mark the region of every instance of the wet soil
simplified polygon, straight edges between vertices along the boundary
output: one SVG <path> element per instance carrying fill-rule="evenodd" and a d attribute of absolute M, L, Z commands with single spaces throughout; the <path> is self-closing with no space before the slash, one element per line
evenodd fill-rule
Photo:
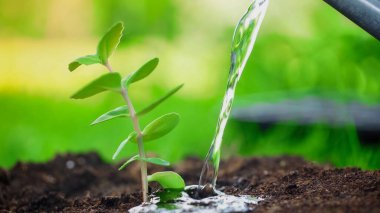
<path fill-rule="evenodd" d="M 380 212 L 380 171 L 363 171 L 357 168 L 351 168 L 337 169 L 327 165 L 319 165 L 308 162 L 300 157 L 282 157 L 248 158 L 234 158 L 221 162 L 221 169 L 218 181 L 218 188 L 227 194 L 240 195 L 251 195 L 263 197 L 264 201 L 260 202 L 253 212 L 374 212 Z M 7 212 L 125 212 L 129 209 L 141 203 L 138 165 L 134 163 L 122 172 L 117 172 L 117 165 L 111 165 L 104 162 L 94 153 L 77 155 L 59 155 L 53 160 L 44 164 L 19 163 L 10 170 L 0 170 L 0 213 Z M 203 162 L 195 158 L 189 158 L 172 168 L 184 177 L 188 185 L 197 183 L 198 176 Z M 150 166 L 150 172 L 169 170 L 167 168 L 156 166 Z M 151 190 L 155 190 L 157 186 L 153 185 Z"/>

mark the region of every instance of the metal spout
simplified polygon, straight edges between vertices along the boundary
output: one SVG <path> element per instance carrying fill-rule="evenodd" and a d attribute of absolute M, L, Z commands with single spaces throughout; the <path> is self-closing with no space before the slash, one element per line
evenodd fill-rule
<path fill-rule="evenodd" d="M 327 3 L 333 7 L 348 18 L 370 34 L 379 40 L 380 40 L 380 0 L 323 0 Z"/>

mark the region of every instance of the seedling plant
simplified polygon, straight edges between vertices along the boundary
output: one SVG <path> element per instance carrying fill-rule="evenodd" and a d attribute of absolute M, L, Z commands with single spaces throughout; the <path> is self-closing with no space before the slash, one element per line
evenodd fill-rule
<path fill-rule="evenodd" d="M 159 60 L 158 58 L 151 59 L 134 72 L 123 78 L 120 73 L 114 71 L 109 61 L 110 56 L 113 54 L 119 44 L 123 34 L 124 27 L 122 21 L 112 26 L 107 33 L 103 36 L 98 44 L 96 54 L 88 55 L 78 58 L 71 62 L 68 67 L 70 71 L 75 71 L 80 65 L 88 65 L 99 64 L 104 66 L 108 72 L 88 84 L 71 96 L 74 99 L 82 99 L 90 97 L 105 91 L 110 91 L 121 95 L 126 104 L 109 111 L 97 118 L 91 125 L 98 124 L 115 118 L 124 117 L 131 120 L 133 126 L 133 130 L 124 141 L 122 141 L 112 157 L 115 160 L 127 143 L 131 142 L 137 144 L 139 153 L 128 160 L 118 169 L 121 170 L 134 161 L 139 161 L 141 169 L 141 176 L 143 199 L 144 203 L 148 201 L 148 182 L 156 181 L 165 189 L 169 189 L 182 190 L 185 186 L 184 180 L 177 173 L 170 171 L 162 172 L 158 172 L 148 176 L 147 173 L 147 163 L 155 164 L 165 166 L 171 165 L 168 161 L 158 158 L 153 158 L 147 157 L 144 148 L 144 143 L 155 140 L 164 136 L 174 129 L 177 125 L 180 119 L 178 113 L 169 113 L 161 116 L 151 122 L 142 129 L 140 126 L 139 118 L 144 115 L 150 112 L 182 88 L 183 85 L 179 85 L 170 91 L 165 95 L 140 111 L 136 111 L 128 92 L 131 85 L 147 77 L 154 71 L 158 64 Z"/>

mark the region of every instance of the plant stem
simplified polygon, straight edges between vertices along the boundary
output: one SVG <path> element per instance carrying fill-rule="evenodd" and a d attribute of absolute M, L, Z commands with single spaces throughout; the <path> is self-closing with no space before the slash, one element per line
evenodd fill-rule
<path fill-rule="evenodd" d="M 124 87 L 122 87 L 122 95 L 128 106 L 130 114 L 134 129 L 137 134 L 137 138 L 139 153 L 140 158 L 146 158 L 144 149 L 143 140 L 143 135 L 141 130 L 139 126 L 139 121 L 131 101 L 128 95 L 128 90 Z M 143 194 L 143 202 L 147 202 L 148 191 L 147 172 L 147 165 L 145 161 L 141 160 L 140 161 L 142 186 Z"/>
<path fill-rule="evenodd" d="M 111 72 L 112 74 L 113 70 L 108 60 L 104 65 L 109 71 L 110 72 Z"/>
<path fill-rule="evenodd" d="M 137 139 L 139 154 L 140 158 L 146 158 L 143 141 L 143 136 L 139 123 L 138 117 L 131 101 L 131 100 L 128 95 L 128 90 L 122 85 L 121 95 L 127 104 L 129 111 L 130 117 L 132 121 L 134 130 L 137 134 Z M 148 200 L 148 191 L 147 170 L 147 164 L 145 161 L 141 160 L 140 159 L 141 177 L 142 184 L 143 198 L 143 202 L 147 202 Z M 109 72 L 113 72 L 112 68 L 108 62 L 105 65 L 109 71 Z"/>

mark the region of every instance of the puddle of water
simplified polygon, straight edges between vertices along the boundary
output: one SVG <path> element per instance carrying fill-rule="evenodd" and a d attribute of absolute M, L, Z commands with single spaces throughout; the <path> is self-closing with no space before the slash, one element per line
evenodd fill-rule
<path fill-rule="evenodd" d="M 208 197 L 201 199 L 196 199 L 192 197 L 196 192 L 194 192 L 198 189 L 198 185 L 186 187 L 184 192 L 169 191 L 168 193 L 163 193 L 157 194 L 152 198 L 150 202 L 142 204 L 129 210 L 130 213 L 186 213 L 190 212 L 209 213 L 220 213 L 243 212 L 248 212 L 253 210 L 258 203 L 264 199 L 247 195 L 235 196 L 231 195 L 227 195 L 221 192 L 217 191 L 215 192 L 214 196 Z"/>

